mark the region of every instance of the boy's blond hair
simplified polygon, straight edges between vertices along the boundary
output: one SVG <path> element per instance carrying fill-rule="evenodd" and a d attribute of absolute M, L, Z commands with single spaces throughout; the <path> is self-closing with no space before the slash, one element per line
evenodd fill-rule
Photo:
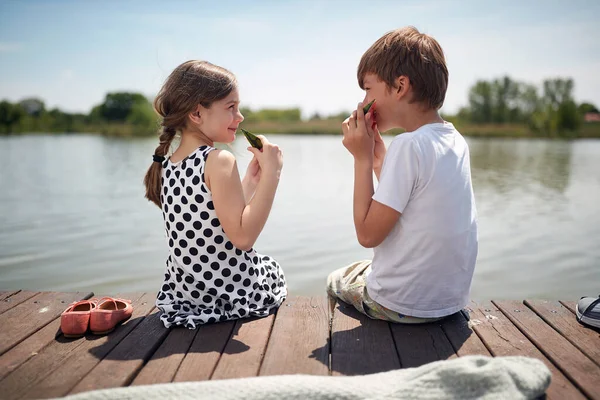
<path fill-rule="evenodd" d="M 418 102 L 423 104 L 429 109 L 438 110 L 443 105 L 448 83 L 448 72 L 442 48 L 434 38 L 426 34 L 419 32 L 416 28 L 409 26 L 386 33 L 371 46 L 363 55 L 360 61 L 357 74 L 359 85 L 364 90 L 364 78 L 367 73 L 375 74 L 391 88 L 396 88 L 397 77 L 404 76 L 408 77 L 413 88 L 413 97 L 410 102 Z"/>

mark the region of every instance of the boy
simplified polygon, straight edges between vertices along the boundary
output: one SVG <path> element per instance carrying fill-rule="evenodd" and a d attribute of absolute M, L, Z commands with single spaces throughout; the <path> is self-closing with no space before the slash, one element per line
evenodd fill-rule
<path fill-rule="evenodd" d="M 469 300 L 469 292 L 478 250 L 477 217 L 471 179 L 469 150 L 466 142 L 452 124 L 443 120 L 438 112 L 444 100 L 448 82 L 448 73 L 443 52 L 436 40 L 412 27 L 406 27 L 388 33 L 375 42 L 362 56 L 357 73 L 359 85 L 366 92 L 365 99 L 343 124 L 343 144 L 354 157 L 355 167 L 353 211 L 357 239 L 362 246 L 375 249 L 373 260 L 355 263 L 330 274 L 328 278 L 328 294 L 350 304 L 371 318 L 403 323 L 419 323 L 435 321 L 463 309 Z M 403 128 L 406 132 L 395 137 L 387 150 L 379 132 L 397 127 Z M 374 104 L 365 117 L 362 106 L 373 100 Z M 373 171 L 380 182 L 375 192 L 373 183 Z"/>

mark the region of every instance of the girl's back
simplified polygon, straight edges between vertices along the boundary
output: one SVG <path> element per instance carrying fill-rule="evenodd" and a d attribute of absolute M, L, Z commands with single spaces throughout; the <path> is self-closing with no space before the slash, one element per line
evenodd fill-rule
<path fill-rule="evenodd" d="M 283 162 L 281 149 L 261 135 L 262 149 L 247 148 L 254 156 L 242 181 L 239 175 L 235 158 L 230 152 L 214 149 L 214 142 L 232 143 L 243 117 L 239 108 L 240 101 L 236 77 L 225 69 L 204 61 L 191 60 L 180 65 L 170 74 L 154 101 L 155 110 L 161 117 L 161 129 L 158 146 L 152 156 L 153 162 L 145 176 L 146 198 L 159 207 L 162 211 L 169 250 L 163 282 L 157 296 L 156 305 L 161 311 L 161 319 L 166 327 L 181 325 L 194 329 L 198 324 L 210 323 L 254 316 L 266 316 L 283 302 L 287 294 L 285 279 L 279 264 L 270 257 L 258 254 L 253 247 L 267 220 L 275 195 Z M 173 155 L 165 159 L 171 148 L 171 144 L 179 133 L 181 139 Z"/>
<path fill-rule="evenodd" d="M 193 328 L 198 324 L 208 323 L 252 316 L 266 316 L 270 309 L 279 305 L 287 295 L 284 276 L 277 262 L 269 257 L 257 253 L 253 248 L 248 251 L 237 249 L 227 237 L 215 212 L 211 194 L 205 182 L 204 171 L 208 154 L 216 148 L 202 145 L 193 153 L 176 164 L 167 159 L 163 164 L 161 200 L 166 234 L 170 251 L 164 282 L 157 298 L 157 307 L 163 311 L 161 318 L 167 328 L 172 324 Z"/>

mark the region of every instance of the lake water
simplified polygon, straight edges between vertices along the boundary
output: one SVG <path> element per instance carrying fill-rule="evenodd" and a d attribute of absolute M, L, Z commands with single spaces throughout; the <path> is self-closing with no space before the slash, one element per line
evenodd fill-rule
<path fill-rule="evenodd" d="M 131 140 L 113 139 L 90 135 L 31 135 L 18 137 L 0 137 L 0 290 L 19 289 L 69 291 L 93 291 L 98 294 L 138 291 L 155 291 L 160 287 L 167 250 L 160 210 L 144 199 L 143 177 L 157 143 L 156 139 Z M 522 299 L 527 298 L 576 299 L 584 295 L 599 295 L 600 289 L 600 141 L 497 140 L 468 138 L 471 151 L 473 182 L 479 216 L 480 249 L 472 289 L 473 299 Z M 372 251 L 361 247 L 355 238 L 352 217 L 353 161 L 341 144 L 341 137 L 276 135 L 270 138 L 284 149 L 284 169 L 272 213 L 255 247 L 259 252 L 273 256 L 284 268 L 291 293 L 301 295 L 324 294 L 325 277 L 331 271 L 357 260 L 371 258 Z M 242 172 L 250 160 L 244 139 L 240 137 L 232 146 Z"/>

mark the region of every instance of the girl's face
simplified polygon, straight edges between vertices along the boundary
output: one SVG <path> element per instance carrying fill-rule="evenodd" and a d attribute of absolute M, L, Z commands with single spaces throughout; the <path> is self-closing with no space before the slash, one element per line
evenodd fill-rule
<path fill-rule="evenodd" d="M 199 106 L 200 118 L 200 130 L 210 139 L 214 142 L 225 143 L 232 143 L 235 139 L 235 135 L 239 125 L 244 119 L 243 115 L 239 112 L 239 94 L 236 87 L 226 98 L 213 102 L 209 109 Z"/>

